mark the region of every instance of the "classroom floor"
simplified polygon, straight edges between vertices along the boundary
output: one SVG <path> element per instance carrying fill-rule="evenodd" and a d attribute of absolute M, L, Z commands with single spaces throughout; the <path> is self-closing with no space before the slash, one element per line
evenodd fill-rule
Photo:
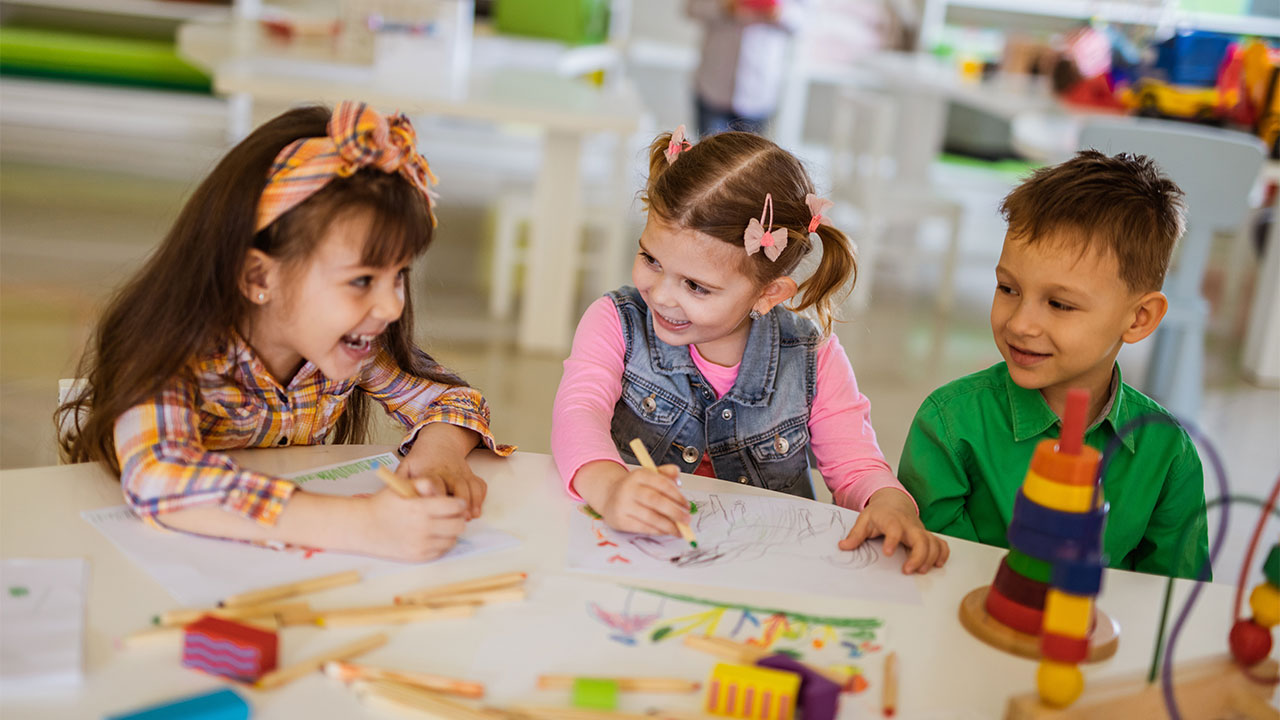
<path fill-rule="evenodd" d="M 52 419 L 59 378 L 70 377 L 96 312 L 115 286 L 136 268 L 163 235 L 196 180 L 161 179 L 6 162 L 0 175 L 0 469 L 56 464 Z M 936 286 L 936 268 L 926 260 L 879 267 L 871 309 L 837 328 L 841 341 L 850 352 L 861 389 L 872 400 L 874 424 L 885 455 L 895 467 L 908 426 L 919 403 L 935 386 L 998 361 L 987 322 L 994 262 L 1003 233 L 994 209 L 1011 179 L 977 175 L 950 178 L 956 187 L 964 187 L 970 211 L 964 233 L 957 302 L 945 321 L 934 314 L 929 292 Z M 435 357 L 483 390 L 494 408 L 494 430 L 500 439 L 537 453 L 549 451 L 548 422 L 562 357 L 526 355 L 513 350 L 513 324 L 489 322 L 485 313 L 483 243 L 476 241 L 486 224 L 483 207 L 444 204 L 439 238 L 415 272 L 420 339 Z M 1247 385 L 1238 376 L 1238 321 L 1220 319 L 1210 346 L 1208 390 L 1200 423 L 1224 456 L 1234 492 L 1265 495 L 1280 468 L 1280 392 Z M 1224 557 L 1215 567 L 1218 582 L 1233 582 L 1257 509 L 1233 509 Z M 1128 381 L 1141 380 L 1140 348 L 1122 357 Z M 385 427 L 378 438 L 391 442 L 395 431 Z M 1209 479 L 1209 497 L 1218 495 Z M 951 168 L 950 173 L 978 172 Z"/>

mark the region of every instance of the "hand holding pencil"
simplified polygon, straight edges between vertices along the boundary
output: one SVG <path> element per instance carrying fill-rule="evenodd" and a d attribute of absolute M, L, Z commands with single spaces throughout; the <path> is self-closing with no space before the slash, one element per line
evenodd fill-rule
<path fill-rule="evenodd" d="M 643 454 L 635 453 L 643 465 L 639 469 L 628 469 L 614 460 L 597 461 L 584 465 L 574 476 L 572 486 L 591 507 L 611 527 L 620 531 L 658 535 L 681 535 L 679 524 L 687 527 L 690 520 L 690 503 L 679 490 L 679 469 L 674 465 L 655 466 L 641 443 L 640 450 Z"/>

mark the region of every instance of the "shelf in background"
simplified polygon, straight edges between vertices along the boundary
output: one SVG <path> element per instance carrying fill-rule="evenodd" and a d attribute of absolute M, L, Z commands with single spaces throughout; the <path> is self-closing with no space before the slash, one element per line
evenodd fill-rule
<path fill-rule="evenodd" d="M 1094 18 L 1117 23 L 1183 28 L 1280 38 L 1280 18 L 1245 15 L 1234 15 L 1166 9 L 1163 5 L 1147 5 L 1135 2 L 1084 0 L 1038 0 L 1032 3 L 1025 0 L 942 0 L 948 8 L 1032 16 L 1086 20 Z"/>
<path fill-rule="evenodd" d="M 161 0 L 6 0 L 6 5 L 74 11 L 106 15 L 117 15 L 180 21 L 211 17 L 229 17 L 231 12 L 231 3 L 225 4 Z"/>

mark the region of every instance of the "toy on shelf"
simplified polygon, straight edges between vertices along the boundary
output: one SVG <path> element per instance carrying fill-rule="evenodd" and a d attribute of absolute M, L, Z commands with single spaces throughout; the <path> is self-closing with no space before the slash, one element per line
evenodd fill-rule
<path fill-rule="evenodd" d="M 1041 658 L 1037 679 L 1041 700 L 1053 706 L 1067 706 L 1079 696 L 1084 684 L 1077 663 L 1103 660 L 1113 655 L 1118 645 L 1118 624 L 1094 607 L 1093 599 L 1100 590 L 1105 559 L 1101 547 L 1107 508 L 1097 475 L 1100 453 L 1082 443 L 1090 394 L 1083 390 L 1070 390 L 1060 441 L 1044 440 L 1037 447 L 1016 502 L 1008 534 L 1010 550 L 1001 563 L 992 585 L 974 590 L 961 602 L 960 617 L 967 630 L 991 645 L 1026 657 Z"/>
<path fill-rule="evenodd" d="M 278 640 L 277 633 L 234 621 L 212 616 L 206 616 L 187 626 L 184 633 L 182 665 L 209 673 L 246 681 L 253 681 L 276 668 Z"/>

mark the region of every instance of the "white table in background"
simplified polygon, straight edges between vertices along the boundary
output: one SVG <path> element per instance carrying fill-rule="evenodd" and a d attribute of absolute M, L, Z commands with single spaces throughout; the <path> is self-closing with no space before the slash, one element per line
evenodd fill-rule
<path fill-rule="evenodd" d="M 582 222 L 582 151 L 585 137 L 600 132 L 617 136 L 614 177 L 619 197 L 618 224 L 624 223 L 627 198 L 625 138 L 636 131 L 645 110 L 633 86 L 622 76 L 600 89 L 550 70 L 515 68 L 476 70 L 456 87 L 444 87 L 424 71 L 416 88 L 399 79 L 382 77 L 370 66 L 344 64 L 333 47 L 300 44 L 290 45 L 271 40 L 254 22 L 192 22 L 181 27 L 178 34 L 179 53 L 212 74 L 215 93 L 228 95 L 243 106 L 256 100 L 291 104 L 310 102 L 327 103 L 358 99 L 384 110 L 494 123 L 522 123 L 544 130 L 543 159 L 535 182 L 534 204 L 517 339 L 522 349 L 560 353 L 567 350 L 577 318 L 572 313 Z"/>
<path fill-rule="evenodd" d="M 0 717 L 96 718 L 218 686 L 217 679 L 180 667 L 176 646 L 117 651 L 112 640 L 144 627 L 154 613 L 176 607 L 174 599 L 79 516 L 81 510 L 121 504 L 119 485 L 98 465 L 86 464 L 0 472 L 0 546 L 4 557 L 86 557 L 90 563 L 85 682 L 78 690 L 41 696 L 0 695 Z M 957 606 L 970 589 L 991 583 L 1003 550 L 952 539 L 950 564 L 919 579 L 922 605 L 900 605 L 791 593 L 783 589 L 745 591 L 635 580 L 629 584 L 680 591 L 722 602 L 742 602 L 820 615 L 884 618 L 882 642 L 902 659 L 900 717 L 992 718 L 1001 716 L 1008 696 L 1034 691 L 1035 663 L 996 651 L 970 636 L 957 621 Z M 445 654 L 459 668 L 469 667 L 485 629 L 485 613 L 523 613 L 535 624 L 549 599 L 539 593 L 547 580 L 563 573 L 570 515 L 577 509 L 566 497 L 550 456 L 520 452 L 506 460 L 479 451 L 472 455 L 472 467 L 490 484 L 483 519 L 524 541 L 518 549 L 490 553 L 466 560 L 420 566 L 315 596 L 317 607 L 372 604 L 409 589 L 512 570 L 528 570 L 530 597 L 525 603 L 490 607 L 471 619 L 393 627 L 389 644 L 365 656 L 368 664 L 420 668 L 423 654 Z M 1122 624 L 1121 642 L 1115 658 L 1083 669 L 1089 682 L 1147 671 L 1165 579 L 1131 572 L 1108 571 L 1099 605 Z M 247 692 L 257 720 L 382 717 L 361 705 L 352 692 L 316 673 L 275 692 Z M 1225 653 L 1234 591 L 1228 584 L 1207 584 L 1178 645 L 1176 657 L 1187 660 Z M 236 452 L 245 465 L 268 473 L 284 473 L 367 456 L 387 448 L 367 446 L 320 446 Z M 282 662 L 292 662 L 379 628 L 316 630 L 292 628 L 286 631 Z M 878 692 L 846 697 L 841 718 L 863 717 L 878 701 Z M 523 697 L 489 697 L 490 703 L 562 704 L 564 697 L 529 689 Z M 620 646 L 617 665 L 598 668 L 601 674 L 628 675 L 627 649 Z M 696 696 L 657 698 L 666 709 L 695 708 Z M 686 474 L 685 488 L 724 488 L 720 481 Z M 513 662 L 540 664 L 537 650 L 513 649 Z M 565 639 L 595 627 L 584 614 L 580 626 L 564 628 Z M 1176 612 L 1192 583 L 1179 580 L 1172 607 Z M 765 492 L 732 484 L 735 491 Z M 307 645 L 319 636 L 323 646 Z M 672 646 L 671 653 L 692 652 Z"/>

